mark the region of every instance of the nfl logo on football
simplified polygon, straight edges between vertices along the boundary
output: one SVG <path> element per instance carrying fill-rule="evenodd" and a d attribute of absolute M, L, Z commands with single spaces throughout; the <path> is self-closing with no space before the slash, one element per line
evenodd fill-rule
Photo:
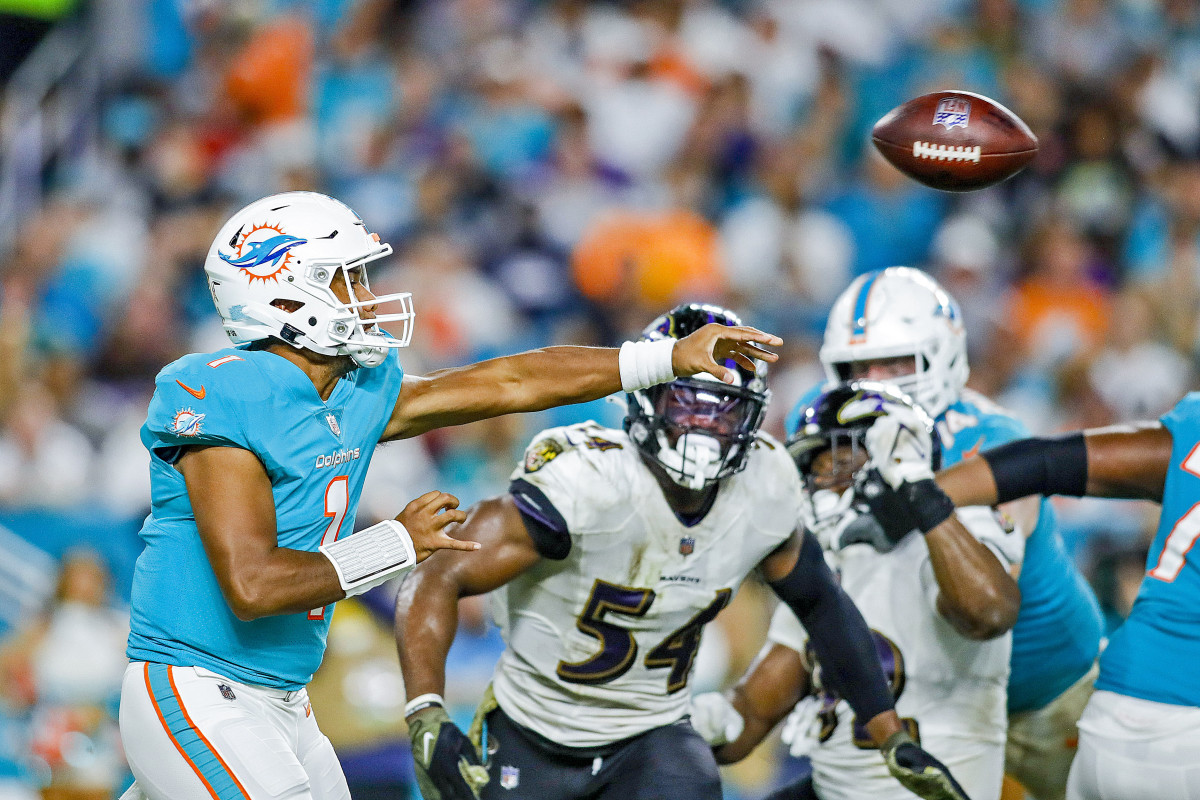
<path fill-rule="evenodd" d="M 503 789 L 510 790 L 516 788 L 519 783 L 519 768 L 511 766 L 501 766 L 500 785 Z"/>
<path fill-rule="evenodd" d="M 940 100 L 935 111 L 933 125 L 941 124 L 945 126 L 947 130 L 957 127 L 968 127 L 971 104 L 968 99 L 957 97 L 949 97 Z"/>
<path fill-rule="evenodd" d="M 680 539 L 679 546 L 679 553 L 685 556 L 689 555 L 694 551 L 695 541 L 694 537 L 684 537 Z"/>

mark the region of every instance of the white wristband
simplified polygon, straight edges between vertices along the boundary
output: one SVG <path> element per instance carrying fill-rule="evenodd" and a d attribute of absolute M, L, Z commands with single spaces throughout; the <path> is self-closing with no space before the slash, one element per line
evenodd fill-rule
<path fill-rule="evenodd" d="M 319 551 L 331 561 L 347 597 L 358 595 L 402 573 L 412 569 L 416 564 L 415 548 L 404 525 L 395 520 L 385 520 L 345 538 L 319 546 Z"/>
<path fill-rule="evenodd" d="M 404 715 L 406 718 L 417 711 L 430 706 L 435 706 L 445 707 L 445 702 L 442 696 L 435 693 L 425 693 L 414 698 L 407 703 L 404 709 Z"/>
<path fill-rule="evenodd" d="M 628 393 L 673 380 L 675 376 L 672 362 L 673 350 L 677 340 L 671 338 L 649 341 L 628 341 L 622 344 L 619 355 L 619 367 L 623 390 Z"/>

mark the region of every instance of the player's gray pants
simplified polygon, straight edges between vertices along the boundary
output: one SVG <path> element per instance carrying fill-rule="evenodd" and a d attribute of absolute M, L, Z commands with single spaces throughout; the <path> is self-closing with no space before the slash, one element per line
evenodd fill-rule
<path fill-rule="evenodd" d="M 126 796 L 135 799 L 138 792 L 149 800 L 349 800 L 350 794 L 331 744 L 318 728 L 304 689 L 293 692 L 241 684 L 200 668 L 132 662 L 124 675 L 120 711 L 120 727 L 125 753 L 137 783 Z"/>

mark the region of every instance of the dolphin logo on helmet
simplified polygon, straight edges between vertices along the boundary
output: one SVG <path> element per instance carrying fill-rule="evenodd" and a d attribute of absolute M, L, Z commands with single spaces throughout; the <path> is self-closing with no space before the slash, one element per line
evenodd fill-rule
<path fill-rule="evenodd" d="M 218 251 L 218 256 L 227 263 L 245 271 L 250 280 L 278 280 L 277 275 L 287 265 L 289 252 L 296 247 L 307 243 L 306 239 L 282 233 L 275 226 L 263 225 L 252 229 L 242 238 L 237 247 L 238 253 L 234 255 Z M 261 230 L 267 230 L 276 234 L 260 241 L 249 242 L 250 237 Z M 259 274 L 253 270 L 261 266 L 276 267 L 282 259 L 283 265 L 268 274 Z"/>

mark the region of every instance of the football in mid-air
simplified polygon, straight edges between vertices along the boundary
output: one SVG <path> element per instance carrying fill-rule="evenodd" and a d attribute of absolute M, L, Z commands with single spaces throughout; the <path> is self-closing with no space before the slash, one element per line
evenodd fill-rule
<path fill-rule="evenodd" d="M 984 188 L 1009 178 L 1029 163 L 1037 153 L 1038 141 L 1030 129 L 1013 111 L 987 97 L 966 91 L 938 91 L 909 100 L 886 114 L 872 128 L 872 141 L 885 158 L 902 172 L 927 186 L 946 191 L 968 191 Z"/>

